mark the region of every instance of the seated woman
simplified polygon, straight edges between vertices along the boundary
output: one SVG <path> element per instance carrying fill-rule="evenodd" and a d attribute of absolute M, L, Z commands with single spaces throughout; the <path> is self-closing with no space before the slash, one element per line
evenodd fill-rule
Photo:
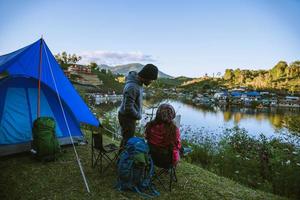
<path fill-rule="evenodd" d="M 163 168 L 167 168 L 170 164 L 174 166 L 178 163 L 179 159 L 179 155 L 181 147 L 180 135 L 179 128 L 174 124 L 173 120 L 176 115 L 174 108 L 169 104 L 161 104 L 157 110 L 155 119 L 146 124 L 145 136 L 148 142 L 150 148 L 150 152 L 152 156 L 155 165 Z"/>

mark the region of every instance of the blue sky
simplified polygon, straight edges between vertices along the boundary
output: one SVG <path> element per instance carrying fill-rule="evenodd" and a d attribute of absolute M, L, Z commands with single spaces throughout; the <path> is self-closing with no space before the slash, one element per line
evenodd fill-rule
<path fill-rule="evenodd" d="M 0 0 L 0 54 L 8 53 L 36 41 L 42 34 L 53 53 L 65 51 L 82 55 L 85 63 L 92 61 L 113 65 L 134 62 L 146 63 L 153 62 L 164 72 L 174 76 L 183 75 L 193 77 L 221 72 L 222 74 L 226 68 L 234 68 L 267 69 L 272 67 L 280 60 L 285 60 L 289 63 L 300 59 L 300 0 L 229 0 L 185 1 L 167 0 L 163 1 L 155 0 L 148 1 L 136 0 L 122 0 L 118 1 L 110 0 L 87 1 L 81 0 L 51 0 Z"/>

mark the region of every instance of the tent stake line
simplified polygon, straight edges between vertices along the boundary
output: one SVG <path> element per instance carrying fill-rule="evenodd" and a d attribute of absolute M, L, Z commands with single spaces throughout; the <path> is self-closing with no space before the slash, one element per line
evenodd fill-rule
<path fill-rule="evenodd" d="M 90 191 L 88 183 L 81 163 L 76 149 L 75 146 L 73 139 L 71 135 L 71 133 L 68 122 L 67 121 L 65 113 L 60 96 L 59 95 L 58 89 L 56 83 L 52 70 L 48 55 L 44 44 L 44 48 L 48 63 L 51 75 L 55 88 L 58 100 L 63 114 L 64 120 L 66 124 L 67 128 L 70 138 L 73 148 L 80 170 L 85 186 L 88 193 L 90 193 Z"/>

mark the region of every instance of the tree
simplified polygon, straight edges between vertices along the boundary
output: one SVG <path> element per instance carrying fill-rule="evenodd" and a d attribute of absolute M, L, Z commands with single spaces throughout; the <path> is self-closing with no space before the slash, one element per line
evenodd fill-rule
<path fill-rule="evenodd" d="M 291 63 L 289 67 L 290 71 L 289 76 L 293 78 L 295 77 L 299 77 L 300 75 L 300 61 L 296 61 L 292 63 Z"/>
<path fill-rule="evenodd" d="M 69 61 L 74 64 L 75 64 L 81 60 L 83 58 L 80 56 L 75 55 L 77 54 L 72 54 L 74 55 L 70 56 Z"/>
<path fill-rule="evenodd" d="M 235 84 L 239 84 L 243 82 L 244 78 L 242 72 L 238 67 L 235 71 L 234 69 L 233 75 L 234 73 Z"/>
<path fill-rule="evenodd" d="M 75 64 L 79 61 L 81 60 L 81 56 L 77 56 L 76 54 L 70 55 L 72 54 L 67 54 L 64 50 L 61 54 L 59 53 L 55 55 L 55 57 L 57 61 L 61 66 L 63 69 L 67 69 L 71 64 Z"/>
<path fill-rule="evenodd" d="M 98 67 L 97 63 L 93 62 L 92 61 L 89 65 L 89 66 L 94 72 Z"/>
<path fill-rule="evenodd" d="M 271 72 L 273 80 L 276 80 L 284 77 L 286 76 L 285 72 L 286 74 L 286 69 L 288 66 L 288 65 L 285 61 L 281 61 L 279 62 L 272 68 Z"/>
<path fill-rule="evenodd" d="M 63 64 L 62 55 L 61 57 L 60 53 L 56 54 L 55 57 L 56 60 L 60 65 Z"/>
<path fill-rule="evenodd" d="M 68 64 L 68 57 L 66 52 L 64 52 L 66 51 L 62 52 L 62 56 L 61 56 L 63 64 Z"/>
<path fill-rule="evenodd" d="M 106 74 L 106 69 L 102 69 L 99 71 L 103 74 Z"/>
<path fill-rule="evenodd" d="M 232 69 L 227 69 L 225 70 L 224 79 L 227 80 L 232 80 L 234 76 L 233 71 Z"/>

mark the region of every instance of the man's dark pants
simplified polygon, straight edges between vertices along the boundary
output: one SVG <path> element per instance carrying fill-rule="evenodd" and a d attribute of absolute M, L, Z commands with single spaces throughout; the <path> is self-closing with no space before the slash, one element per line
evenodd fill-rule
<path fill-rule="evenodd" d="M 122 139 L 120 147 L 124 147 L 127 142 L 129 138 L 133 137 L 135 132 L 136 126 L 136 120 L 129 117 L 130 116 L 123 115 L 119 113 L 118 115 L 118 119 L 121 127 L 121 133 L 123 138 Z"/>

